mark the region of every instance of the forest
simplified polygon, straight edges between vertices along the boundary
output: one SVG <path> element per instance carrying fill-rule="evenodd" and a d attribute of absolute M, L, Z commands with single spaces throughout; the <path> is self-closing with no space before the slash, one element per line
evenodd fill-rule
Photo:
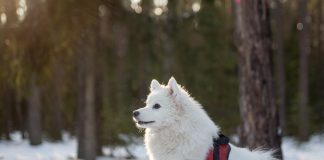
<path fill-rule="evenodd" d="M 133 142 L 128 137 L 140 137 L 144 134 L 136 127 L 132 119 L 132 111 L 143 106 L 148 93 L 151 80 L 156 79 L 165 84 L 172 75 L 200 102 L 216 124 L 220 125 L 224 134 L 239 136 L 240 144 L 255 148 L 263 145 L 280 148 L 281 137 L 293 137 L 302 142 L 308 140 L 312 135 L 324 133 L 324 44 L 324 2 L 320 0 L 161 0 L 0 0 L 0 142 L 11 140 L 11 133 L 18 131 L 33 146 L 41 145 L 44 141 L 59 142 L 63 140 L 63 132 L 77 138 L 78 143 L 77 156 L 86 160 L 94 160 L 96 156 L 102 155 L 102 147 L 126 145 Z"/>

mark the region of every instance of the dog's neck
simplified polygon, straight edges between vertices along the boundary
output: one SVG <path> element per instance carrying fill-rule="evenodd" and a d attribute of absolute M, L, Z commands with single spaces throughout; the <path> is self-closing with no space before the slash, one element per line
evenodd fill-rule
<path fill-rule="evenodd" d="M 145 134 L 145 145 L 147 148 L 150 159 L 155 160 L 157 156 L 162 159 L 174 159 L 179 157 L 179 154 L 184 154 L 180 157 L 187 159 L 193 155 L 201 155 L 197 157 L 193 157 L 190 159 L 203 159 L 208 150 L 212 145 L 213 138 L 218 138 L 218 127 L 214 125 L 212 126 L 208 125 L 203 125 L 198 121 L 193 120 L 191 121 L 180 121 L 175 124 L 171 126 L 166 127 L 157 129 L 146 129 Z M 189 152 L 180 152 L 178 151 L 183 150 Z M 200 152 L 202 153 L 195 153 Z"/>

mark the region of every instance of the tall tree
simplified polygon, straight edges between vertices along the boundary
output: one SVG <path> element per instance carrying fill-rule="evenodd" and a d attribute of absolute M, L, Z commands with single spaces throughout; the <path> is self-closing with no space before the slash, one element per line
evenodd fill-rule
<path fill-rule="evenodd" d="M 3 124 L 2 124 L 4 136 L 5 139 L 10 140 L 10 132 L 14 131 L 13 130 L 13 118 L 12 113 L 14 105 L 12 102 L 13 102 L 14 94 L 14 90 L 10 87 L 8 87 L 4 85 L 0 86 L 5 94 L 1 95 L 2 98 L 1 99 L 3 107 L 1 116 Z"/>
<path fill-rule="evenodd" d="M 275 6 L 273 10 L 274 20 L 274 27 L 275 25 L 274 35 L 275 41 L 274 41 L 276 53 L 275 66 L 276 79 L 277 103 L 279 110 L 280 127 L 282 131 L 283 134 L 285 134 L 286 126 L 286 89 L 285 78 L 284 51 L 283 30 L 283 22 L 282 18 L 283 14 L 283 6 L 281 1 L 279 0 L 275 0 Z"/>
<path fill-rule="evenodd" d="M 136 61 L 138 63 L 135 74 L 138 75 L 138 80 L 139 84 L 137 92 L 137 97 L 136 95 L 137 102 L 135 102 L 136 106 L 138 106 L 142 105 L 142 101 L 140 99 L 146 95 L 148 83 L 147 78 L 148 77 L 152 75 L 152 69 L 150 66 L 151 61 L 150 57 L 152 54 L 152 43 L 154 43 L 153 38 L 152 30 L 154 30 L 153 25 L 154 25 L 154 21 L 150 15 L 152 13 L 150 13 L 152 9 L 153 3 L 152 1 L 142 1 L 141 5 L 142 9 L 142 13 L 139 15 L 139 19 L 135 21 L 142 25 L 147 27 L 147 29 L 145 30 L 139 30 L 139 35 L 136 35 L 136 42 L 139 42 L 138 49 L 138 55 Z M 138 23 L 137 26 L 139 26 Z"/>
<path fill-rule="evenodd" d="M 51 122 L 52 126 L 51 126 L 49 134 L 53 140 L 58 140 L 58 141 L 62 140 L 63 123 L 63 119 L 62 108 L 64 107 L 63 98 L 63 94 L 62 89 L 64 85 L 63 79 L 64 75 L 64 65 L 61 63 L 63 62 L 62 58 L 58 56 L 55 60 L 53 68 L 52 86 L 51 99 L 53 104 L 51 107 Z"/>
<path fill-rule="evenodd" d="M 41 111 L 43 106 L 42 101 L 42 93 L 41 95 L 42 87 L 42 74 L 46 65 L 48 61 L 47 54 L 43 54 L 48 52 L 48 41 L 42 36 L 46 35 L 47 30 L 46 21 L 41 21 L 41 15 L 44 15 L 44 9 L 41 1 L 37 0 L 27 0 L 26 3 L 29 9 L 27 13 L 26 12 L 26 17 L 21 25 L 21 34 L 23 35 L 21 39 L 24 43 L 22 46 L 24 47 L 24 60 L 25 70 L 26 74 L 30 75 L 28 80 L 28 84 L 29 92 L 27 113 L 28 113 L 27 129 L 30 142 L 31 145 L 39 145 L 42 141 L 42 120 Z M 39 32 L 27 32 L 31 30 L 36 30 Z M 33 39 L 28 38 L 33 36 Z"/>
<path fill-rule="evenodd" d="M 310 18 L 308 14 L 307 8 L 308 4 L 308 0 L 299 0 L 299 15 L 298 19 L 297 28 L 299 32 L 299 138 L 303 140 L 306 140 L 309 133 L 309 118 L 308 109 L 309 102 L 308 76 L 308 56 L 310 52 L 310 41 L 309 24 Z"/>
<path fill-rule="evenodd" d="M 6 73 L 6 80 L 2 82 L 1 87 L 2 92 L 4 93 L 2 97 L 4 98 L 0 101 L 2 102 L 4 107 L 2 111 L 3 120 L 4 134 L 6 139 L 10 139 L 10 133 L 13 129 L 14 117 L 12 113 L 13 113 L 15 106 L 16 105 L 12 102 L 15 102 L 16 96 L 14 85 L 11 80 L 13 79 L 12 76 L 14 74 L 9 72 L 11 71 L 1 71 Z M 13 41 L 15 36 L 15 29 L 14 27 L 18 21 L 16 11 L 16 5 L 15 1 L 0 1 L 0 4 L 4 5 L 0 9 L 3 15 L 4 13 L 6 17 L 6 22 L 1 22 L 1 29 L 2 31 L 0 36 L 1 40 L 6 41 Z M 7 59 L 7 64 L 6 68 L 10 70 L 10 66 L 12 66 L 14 60 L 17 53 L 16 52 L 12 53 L 9 52 L 14 50 L 12 46 L 7 45 L 3 47 L 1 45 L 1 50 L 2 54 L 6 54 L 10 55 Z"/>
<path fill-rule="evenodd" d="M 78 158 L 86 160 L 95 160 L 97 155 L 98 139 L 97 123 L 95 122 L 100 119 L 97 118 L 100 108 L 95 105 L 101 105 L 101 102 L 96 102 L 96 100 L 101 101 L 101 95 L 95 95 L 102 93 L 97 91 L 101 84 L 99 84 L 98 78 L 100 78 L 98 69 L 100 69 L 100 64 L 95 64 L 100 61 L 97 60 L 99 46 L 97 42 L 98 38 L 97 30 L 100 29 L 99 14 L 102 14 L 98 11 L 101 1 L 85 1 L 74 1 L 74 5 L 76 6 L 76 12 L 72 13 L 75 15 L 73 26 L 76 31 L 74 35 L 76 39 L 76 43 L 74 47 L 77 71 L 77 90 L 78 94 L 77 111 L 77 137 L 78 141 L 77 154 Z"/>
<path fill-rule="evenodd" d="M 30 84 L 30 90 L 28 108 L 28 134 L 31 146 L 32 145 L 38 145 L 42 143 L 41 120 L 41 98 L 40 87 L 37 82 L 38 80 L 37 76 L 34 72 L 31 77 Z"/>
<path fill-rule="evenodd" d="M 94 45 L 95 47 L 94 37 L 90 36 L 93 30 L 88 30 L 81 38 L 80 42 L 81 42 L 77 57 L 78 61 L 77 68 L 78 66 L 78 120 L 77 118 L 78 124 L 77 128 L 78 146 L 78 158 L 88 160 L 95 160 L 97 153 L 96 125 L 95 121 L 96 121 L 95 93 L 95 56 Z"/>
<path fill-rule="evenodd" d="M 115 82 L 116 88 L 116 92 L 113 94 L 116 94 L 117 104 L 119 106 L 121 106 L 125 104 L 125 93 L 127 93 L 127 89 L 125 84 L 127 83 L 127 74 L 125 74 L 127 65 L 125 64 L 128 51 L 129 42 L 128 27 L 125 22 L 127 15 L 127 11 L 123 9 L 122 3 L 115 1 L 117 2 L 113 2 L 111 8 L 113 9 L 112 11 L 114 15 L 113 19 L 111 19 L 113 23 L 110 25 L 113 25 L 113 30 L 112 30 L 114 37 L 113 51 L 116 55 L 115 54 L 116 66 L 115 70 L 116 76 Z"/>
<path fill-rule="evenodd" d="M 323 56 L 324 50 L 324 31 L 322 26 L 323 26 L 324 19 L 323 12 L 323 1 L 317 1 L 316 8 L 315 20 L 311 22 L 314 24 L 310 25 L 316 28 L 315 30 L 314 37 L 311 38 L 316 45 L 317 49 L 312 56 L 314 61 L 312 63 L 312 67 L 310 64 L 310 68 L 313 68 L 313 75 L 315 72 L 315 82 L 309 84 L 311 85 L 308 87 L 314 89 L 311 91 L 317 95 L 315 96 L 309 96 L 315 98 L 315 100 L 310 100 L 310 102 L 316 102 L 312 104 L 314 108 L 314 113 L 319 113 L 316 119 L 318 124 L 318 121 L 322 126 L 323 127 L 317 129 L 319 129 L 323 130 L 324 128 L 324 123 L 322 120 L 324 117 L 324 111 L 321 104 L 323 104 L 324 102 L 322 98 L 324 95 L 323 91 L 324 85 L 322 82 L 324 81 L 324 70 L 322 69 L 322 65 L 324 61 L 324 54 Z M 317 97 L 321 98 L 318 101 Z"/>
<path fill-rule="evenodd" d="M 157 45 L 159 45 L 161 51 L 163 56 L 161 57 L 162 61 L 162 71 L 163 79 L 166 80 L 175 73 L 175 55 L 176 31 L 178 22 L 177 7 L 179 2 L 177 1 L 168 1 L 167 6 L 163 6 L 168 8 L 163 10 L 161 14 L 163 15 L 156 14 L 156 24 L 157 30 L 156 34 L 157 40 Z M 154 7 L 158 7 L 154 9 L 158 10 L 164 8 L 161 6 L 156 6 Z"/>
<path fill-rule="evenodd" d="M 236 12 L 237 20 L 236 25 L 237 35 L 239 40 L 237 44 L 239 55 L 239 59 L 240 109 L 242 122 L 241 123 L 240 137 L 241 143 L 251 148 L 264 147 L 277 149 L 277 157 L 282 157 L 280 145 L 281 145 L 281 138 L 278 133 L 279 123 L 278 109 L 275 104 L 273 91 L 271 65 L 272 44 L 270 26 L 270 22 L 268 1 L 254 0 L 244 0 L 240 1 L 236 1 Z"/>

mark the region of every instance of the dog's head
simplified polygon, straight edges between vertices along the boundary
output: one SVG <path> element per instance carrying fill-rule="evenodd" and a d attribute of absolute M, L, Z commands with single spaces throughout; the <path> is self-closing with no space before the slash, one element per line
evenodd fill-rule
<path fill-rule="evenodd" d="M 146 102 L 146 106 L 137 110 L 133 111 L 133 119 L 136 123 L 138 127 L 143 128 L 161 128 L 169 126 L 173 124 L 179 119 L 179 115 L 182 110 L 177 102 L 177 97 L 179 97 L 182 91 L 182 89 L 177 83 L 175 79 L 172 76 L 166 86 L 160 84 L 157 80 L 153 79 L 150 86 L 150 93 L 147 98 Z"/>

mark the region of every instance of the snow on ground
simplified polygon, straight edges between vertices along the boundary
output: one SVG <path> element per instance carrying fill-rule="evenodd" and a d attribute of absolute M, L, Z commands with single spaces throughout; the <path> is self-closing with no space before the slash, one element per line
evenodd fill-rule
<path fill-rule="evenodd" d="M 324 160 L 324 135 L 314 135 L 316 136 L 312 136 L 308 142 L 302 143 L 301 144 L 292 138 L 285 138 L 284 137 L 282 146 L 284 158 L 286 160 Z"/>
<path fill-rule="evenodd" d="M 22 140 L 20 134 L 16 133 L 12 135 L 13 141 L 0 141 L 0 160 L 75 160 L 77 143 L 75 138 L 72 138 L 65 133 L 63 142 L 57 143 L 44 141 L 41 145 L 34 147 L 30 146 L 27 140 Z M 284 138 L 282 147 L 285 160 L 324 160 L 324 135 L 316 135 L 311 137 L 309 141 L 301 144 L 292 138 Z M 114 147 L 113 149 L 110 147 L 105 147 L 103 151 L 105 155 L 109 155 L 113 154 L 116 158 L 114 159 L 107 156 L 99 157 L 98 156 L 97 160 L 121 160 L 128 154 L 125 147 Z M 132 144 L 127 147 L 129 151 L 132 154 L 140 160 L 147 160 L 145 152 L 144 146 L 140 144 Z"/>
<path fill-rule="evenodd" d="M 28 141 L 26 140 L 22 140 L 21 134 L 17 132 L 11 134 L 11 139 L 14 141 L 0 141 L 0 160 L 66 160 L 71 157 L 76 157 L 76 150 L 77 144 L 75 140 L 70 138 L 65 134 L 64 134 L 63 138 L 63 142 L 57 143 L 53 143 L 45 141 L 40 145 L 38 146 L 30 146 Z"/>

